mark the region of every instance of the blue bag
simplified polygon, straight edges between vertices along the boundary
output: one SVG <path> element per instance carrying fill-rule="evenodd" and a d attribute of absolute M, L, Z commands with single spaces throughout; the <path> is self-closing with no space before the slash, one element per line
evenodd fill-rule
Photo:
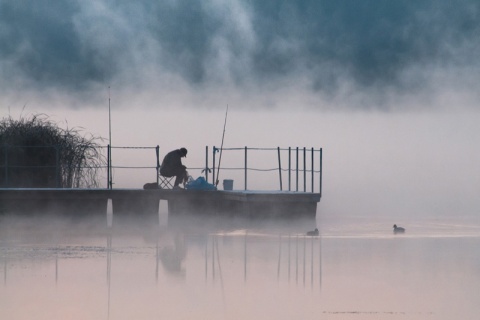
<path fill-rule="evenodd" d="M 194 190 L 217 190 L 217 188 L 212 184 L 207 182 L 204 177 L 199 177 L 195 180 L 191 180 L 186 184 L 185 189 Z"/>

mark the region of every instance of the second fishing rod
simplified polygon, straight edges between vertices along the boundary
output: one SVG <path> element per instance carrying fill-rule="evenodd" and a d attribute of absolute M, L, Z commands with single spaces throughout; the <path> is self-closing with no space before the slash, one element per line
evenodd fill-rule
<path fill-rule="evenodd" d="M 216 178 L 215 185 L 217 188 L 219 181 L 219 174 L 221 166 L 221 162 L 223 149 L 224 140 L 226 127 L 228 112 L 228 104 L 226 110 L 224 124 L 222 138 L 220 150 L 219 161 Z"/>

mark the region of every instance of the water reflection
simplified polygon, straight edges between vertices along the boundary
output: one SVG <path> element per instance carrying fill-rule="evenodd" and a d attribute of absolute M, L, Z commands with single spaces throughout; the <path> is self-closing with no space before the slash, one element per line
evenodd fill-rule
<path fill-rule="evenodd" d="M 107 302 L 108 308 L 107 306 L 108 312 L 108 319 L 110 315 L 110 307 L 111 287 L 111 263 L 112 243 L 112 234 L 111 225 L 112 224 L 107 221 L 108 230 L 107 235 L 107 251 L 106 249 L 107 255 L 107 274 L 106 272 L 108 291 L 108 304 Z M 108 216 L 108 212 L 107 215 L 107 220 L 109 220 Z"/>
<path fill-rule="evenodd" d="M 217 221 L 213 223 L 188 218 L 162 225 L 139 220 L 108 223 L 101 219 L 78 221 L 63 221 L 59 219 L 16 219 L 3 217 L 0 226 L 0 265 L 3 269 L 3 284 L 0 288 L 0 319 L 29 319 L 34 315 L 39 319 L 65 318 L 72 319 L 149 319 L 153 318 L 190 319 L 237 319 L 241 318 L 310 319 L 399 319 L 449 319 L 456 317 L 470 318 L 480 312 L 477 302 L 480 297 L 477 289 L 480 282 L 480 255 L 477 251 L 480 233 L 474 234 L 469 223 L 468 237 L 457 231 L 455 237 L 415 233 L 396 238 L 391 232 L 382 234 L 372 225 L 365 226 L 362 234 L 350 234 L 348 223 L 341 231 L 339 225 L 321 227 L 321 236 L 306 236 L 312 222 L 262 223 Z"/>
<path fill-rule="evenodd" d="M 187 252 L 184 234 L 176 233 L 170 237 L 174 239 L 164 239 L 164 246 L 160 249 L 157 241 L 157 262 L 160 261 L 165 271 L 171 274 L 180 276 L 185 277 L 185 270 L 182 266 L 182 262 L 184 261 Z M 156 268 L 158 270 L 158 263 Z"/>

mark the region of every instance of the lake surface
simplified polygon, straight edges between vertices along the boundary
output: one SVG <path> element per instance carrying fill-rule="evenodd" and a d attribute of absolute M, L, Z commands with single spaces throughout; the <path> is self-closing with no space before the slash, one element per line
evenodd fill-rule
<path fill-rule="evenodd" d="M 131 220 L 117 221 L 115 216 L 110 227 L 104 217 L 73 221 L 60 218 L 0 218 L 0 319 L 293 319 L 476 319 L 480 313 L 480 226 L 478 220 L 453 218 L 413 220 L 401 224 L 408 229 L 404 235 L 393 235 L 391 220 L 346 218 L 333 220 L 323 217 L 318 221 L 276 222 L 211 221 L 187 218 L 176 221 L 161 215 L 158 223 Z M 320 232 L 318 237 L 306 237 L 304 232 L 314 229 L 317 222 Z"/>

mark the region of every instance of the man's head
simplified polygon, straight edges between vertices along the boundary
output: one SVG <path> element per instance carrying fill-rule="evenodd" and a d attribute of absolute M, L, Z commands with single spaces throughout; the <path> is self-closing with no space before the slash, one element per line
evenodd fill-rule
<path fill-rule="evenodd" d="M 186 157 L 187 153 L 187 149 L 182 147 L 180 150 L 180 151 L 182 155 L 182 157 Z"/>

